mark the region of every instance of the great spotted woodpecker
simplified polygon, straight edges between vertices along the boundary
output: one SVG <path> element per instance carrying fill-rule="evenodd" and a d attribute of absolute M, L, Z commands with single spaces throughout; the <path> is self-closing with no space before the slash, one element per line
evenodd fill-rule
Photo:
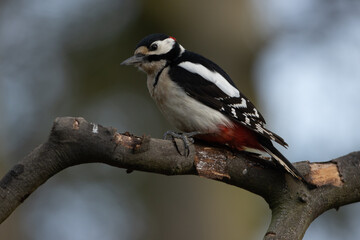
<path fill-rule="evenodd" d="M 140 41 L 136 46 L 134 55 L 123 62 L 122 65 L 134 65 L 147 74 L 147 86 L 150 94 L 163 114 L 175 127 L 184 132 L 184 136 L 192 136 L 196 139 L 219 145 L 225 145 L 233 149 L 241 151 L 259 151 L 268 153 L 277 164 L 297 179 L 304 181 L 304 179 L 294 166 L 274 147 L 271 141 L 274 141 L 285 147 L 289 146 L 281 137 L 265 128 L 265 119 L 255 107 L 237 88 L 227 73 L 215 63 L 198 54 L 188 51 L 176 41 L 176 39 L 165 34 L 151 34 Z"/>

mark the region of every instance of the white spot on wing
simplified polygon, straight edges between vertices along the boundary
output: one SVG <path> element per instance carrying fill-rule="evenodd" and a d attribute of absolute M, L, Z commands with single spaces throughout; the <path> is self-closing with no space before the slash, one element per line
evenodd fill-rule
<path fill-rule="evenodd" d="M 258 117 L 259 119 L 259 115 L 258 112 L 256 108 L 252 109 L 254 110 L 254 116 Z"/>
<path fill-rule="evenodd" d="M 237 111 L 233 108 L 231 108 L 231 112 L 235 118 L 238 118 L 236 112 Z"/>
<path fill-rule="evenodd" d="M 229 104 L 230 107 L 239 108 L 247 108 L 247 104 L 245 99 L 243 98 L 241 98 L 241 102 L 239 103 L 233 104 Z"/>
<path fill-rule="evenodd" d="M 273 134 L 262 126 L 262 125 L 257 123 L 256 125 L 255 123 L 256 131 L 263 134 L 264 134 L 264 133 L 270 137 L 271 139 L 271 140 L 275 141 L 275 138 Z"/>
<path fill-rule="evenodd" d="M 98 132 L 98 125 L 97 124 L 93 124 L 92 122 L 93 128 L 92 129 L 92 133 L 97 134 Z"/>
<path fill-rule="evenodd" d="M 220 89 L 229 96 L 232 97 L 239 97 L 240 95 L 239 91 L 226 80 L 222 75 L 217 72 L 212 71 L 200 64 L 198 64 L 186 61 L 179 64 L 179 66 L 191 72 L 199 75 L 205 79 L 213 83 Z"/>
<path fill-rule="evenodd" d="M 257 131 L 261 133 L 264 133 L 264 128 L 259 124 L 255 124 L 256 128 Z"/>

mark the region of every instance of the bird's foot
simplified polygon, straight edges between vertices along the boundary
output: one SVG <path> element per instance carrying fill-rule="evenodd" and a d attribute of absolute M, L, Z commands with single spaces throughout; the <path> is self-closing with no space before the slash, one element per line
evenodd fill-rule
<path fill-rule="evenodd" d="M 180 155 L 187 156 L 189 156 L 190 152 L 190 150 L 189 146 L 194 143 L 193 135 L 194 136 L 201 133 L 196 131 L 195 132 L 183 133 L 177 133 L 172 131 L 168 131 L 164 133 L 164 139 L 166 140 L 170 140 L 174 141 L 176 148 Z M 176 138 L 180 139 L 183 141 L 184 147 L 184 154 L 182 154 L 176 142 L 175 141 Z"/>

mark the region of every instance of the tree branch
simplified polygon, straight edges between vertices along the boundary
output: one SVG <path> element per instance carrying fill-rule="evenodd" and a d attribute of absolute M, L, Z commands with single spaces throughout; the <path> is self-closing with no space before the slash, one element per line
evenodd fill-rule
<path fill-rule="evenodd" d="M 196 144 L 191 147 L 190 155 L 186 157 L 179 154 L 172 141 L 133 136 L 127 133 L 121 135 L 114 129 L 87 122 L 82 118 L 64 117 L 55 119 L 48 141 L 34 149 L 30 154 L 12 168 L 0 181 L 0 222 L 4 221 L 29 195 L 48 179 L 65 168 L 79 164 L 99 162 L 130 170 L 137 170 L 168 175 L 197 175 L 224 182 L 245 189 L 261 196 L 267 201 L 272 211 L 272 220 L 264 239 L 301 239 L 311 222 L 325 211 L 351 203 L 360 201 L 360 152 L 355 152 L 331 161 L 318 163 L 301 162 L 294 164 L 308 180 L 319 187 L 310 190 L 302 183 L 283 173 L 270 162 L 255 157 L 245 153 L 234 153 L 228 150 Z M 175 141 L 178 148 L 182 148 L 182 142 Z"/>

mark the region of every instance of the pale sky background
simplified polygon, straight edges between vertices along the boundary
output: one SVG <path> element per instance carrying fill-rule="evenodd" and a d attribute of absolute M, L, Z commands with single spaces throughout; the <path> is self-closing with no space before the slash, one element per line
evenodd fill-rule
<path fill-rule="evenodd" d="M 336 21 L 330 28 L 319 30 L 318 25 L 332 17 L 331 13 L 323 15 L 317 14 L 314 1 L 297 1 L 272 0 L 268 1 L 257 1 L 261 4 L 266 4 L 269 10 L 263 15 L 266 28 L 269 32 L 283 30 L 285 34 L 277 35 L 261 56 L 256 69 L 257 85 L 262 106 L 266 115 L 270 116 L 268 124 L 283 131 L 281 135 L 287 140 L 290 146 L 288 150 L 282 152 L 294 161 L 327 161 L 359 149 L 360 143 L 360 133 L 358 125 L 360 116 L 360 70 L 358 66 L 360 62 L 360 13 L 359 3 L 354 4 L 355 11 L 349 13 L 349 7 L 342 7 L 342 1 L 337 1 L 339 8 L 333 11 L 339 11 Z M 360 231 L 358 227 L 360 223 L 360 205 L 357 203 L 340 209 L 338 213 L 334 209 L 318 218 L 309 228 L 304 239 L 353 239 L 360 236 Z M 344 219 L 336 215 L 343 211 L 347 213 L 350 219 Z M 326 224 L 319 223 L 330 216 L 334 218 Z M 342 228 L 336 222 L 345 222 Z M 277 114 L 270 114 L 273 110 Z"/>

